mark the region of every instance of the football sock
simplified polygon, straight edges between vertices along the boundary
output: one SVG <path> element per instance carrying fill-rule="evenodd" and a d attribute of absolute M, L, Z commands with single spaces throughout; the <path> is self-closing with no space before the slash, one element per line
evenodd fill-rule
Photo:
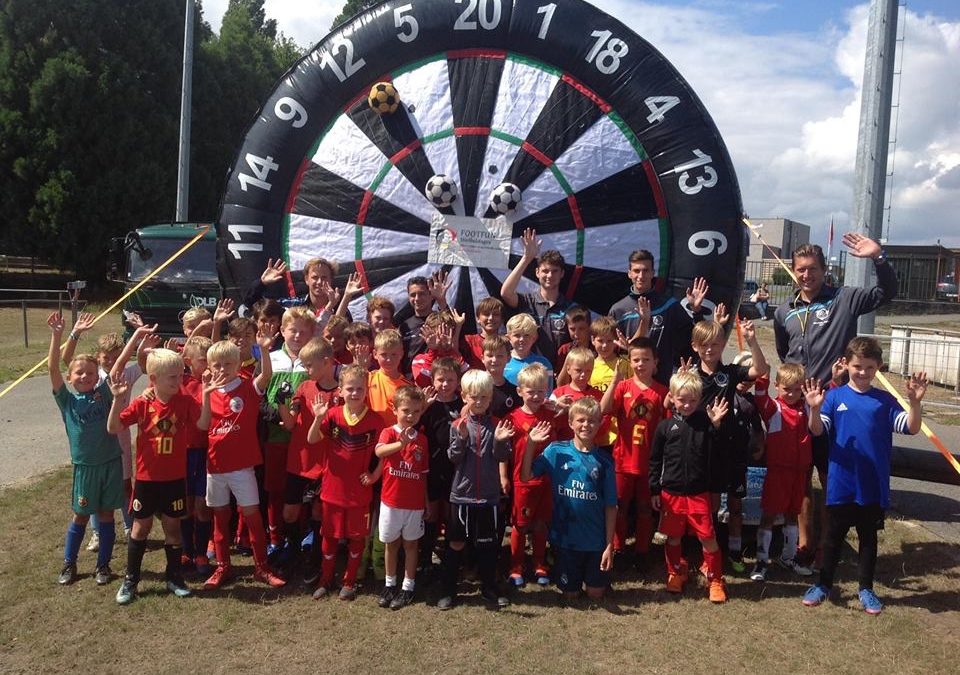
<path fill-rule="evenodd" d="M 534 531 L 532 537 L 533 541 L 532 546 L 534 569 L 546 569 L 547 530 Z"/>
<path fill-rule="evenodd" d="M 707 574 L 709 580 L 723 580 L 722 567 L 722 555 L 719 549 L 710 553 L 704 549 L 703 554 L 704 560 L 707 565 Z"/>
<path fill-rule="evenodd" d="M 85 534 L 86 524 L 81 524 L 71 521 L 67 529 L 65 543 L 65 551 L 64 556 L 65 562 L 72 563 L 76 563 L 81 545 Z"/>
<path fill-rule="evenodd" d="M 299 552 L 302 539 L 299 522 L 295 520 L 294 522 L 290 523 L 284 522 L 284 532 L 290 554 L 295 555 Z"/>
<path fill-rule="evenodd" d="M 458 583 L 459 571 L 464 551 L 462 550 L 455 550 L 448 545 L 445 550 L 443 560 L 443 591 L 445 595 L 455 595 Z"/>
<path fill-rule="evenodd" d="M 267 546 L 267 541 L 262 519 L 258 511 L 251 515 L 247 516 L 245 520 L 248 528 L 255 565 L 260 566 L 267 564 L 266 550 Z"/>
<path fill-rule="evenodd" d="M 769 551 L 772 539 L 772 529 L 758 528 L 757 533 L 757 552 L 756 557 L 757 561 L 765 563 L 769 562 Z"/>
<path fill-rule="evenodd" d="M 195 519 L 191 517 L 180 519 L 181 540 L 184 554 L 192 559 L 196 557 L 195 534 Z"/>
<path fill-rule="evenodd" d="M 421 540 L 420 549 L 420 559 L 424 567 L 428 567 L 432 565 L 433 555 L 435 549 L 438 536 L 438 526 L 436 522 L 426 522 L 424 535 Z"/>
<path fill-rule="evenodd" d="M 728 536 L 728 551 L 732 554 L 739 554 L 742 549 L 742 538 L 738 536 Z"/>
<path fill-rule="evenodd" d="M 386 575 L 385 578 L 385 587 L 395 587 L 397 584 L 397 576 Z"/>
<path fill-rule="evenodd" d="M 526 534 L 517 527 L 513 527 L 511 533 L 510 545 L 511 553 L 511 574 L 522 574 L 524 563 L 526 539 Z"/>
<path fill-rule="evenodd" d="M 283 497 L 282 493 L 269 493 L 268 497 L 267 510 L 268 523 L 270 539 L 268 543 L 275 544 L 282 544 L 282 537 L 284 520 L 282 516 L 283 506 Z"/>
<path fill-rule="evenodd" d="M 497 557 L 499 546 L 493 543 L 475 545 L 474 550 L 476 559 L 478 575 L 480 579 L 482 588 L 487 588 L 491 589 L 495 588 L 496 575 L 497 569 Z"/>
<path fill-rule="evenodd" d="M 321 543 L 323 560 L 322 561 L 321 585 L 329 589 L 332 585 L 335 568 L 338 543 L 337 538 L 324 536 Z"/>
<path fill-rule="evenodd" d="M 364 539 L 350 539 L 348 542 L 348 556 L 346 568 L 343 577 L 343 586 L 352 587 L 356 585 L 357 576 L 366 542 Z"/>
<path fill-rule="evenodd" d="M 415 590 L 415 580 L 405 576 L 402 583 L 402 590 L 412 592 Z"/>
<path fill-rule="evenodd" d="M 131 536 L 127 542 L 127 569 L 126 574 L 136 583 L 140 582 L 142 562 L 146 549 L 147 540 L 136 540 Z"/>
<path fill-rule="evenodd" d="M 97 564 L 98 568 L 108 565 L 112 557 L 114 544 L 116 539 L 116 527 L 112 518 L 107 521 L 99 524 L 98 530 L 100 541 L 100 545 L 98 553 Z"/>
<path fill-rule="evenodd" d="M 677 574 L 680 572 L 681 564 L 681 546 L 679 543 L 675 545 L 668 543 L 664 545 L 664 552 L 667 570 L 669 574 Z"/>
<path fill-rule="evenodd" d="M 181 558 L 182 550 L 182 546 L 171 544 L 164 544 L 164 550 L 166 559 L 165 580 L 182 581 Z"/>
<path fill-rule="evenodd" d="M 213 532 L 214 549 L 218 563 L 222 566 L 230 567 L 229 533 L 231 514 L 228 508 L 214 509 L 213 517 L 214 521 Z"/>
<path fill-rule="evenodd" d="M 636 527 L 636 539 L 635 548 L 638 553 L 647 553 L 650 549 L 653 530 L 653 515 L 648 511 L 643 513 L 643 509 L 638 505 L 639 512 L 637 516 Z"/>
<path fill-rule="evenodd" d="M 195 521 L 194 530 L 195 556 L 205 555 L 212 535 L 212 522 L 209 520 L 200 520 L 198 517 Z"/>
<path fill-rule="evenodd" d="M 783 530 L 784 542 L 781 557 L 785 560 L 792 560 L 796 557 L 799 535 L 799 526 L 795 524 L 793 525 L 784 525 Z"/>

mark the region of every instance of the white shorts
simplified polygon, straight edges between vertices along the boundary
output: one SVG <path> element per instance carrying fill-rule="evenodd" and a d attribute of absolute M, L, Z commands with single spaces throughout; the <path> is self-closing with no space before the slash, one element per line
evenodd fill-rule
<path fill-rule="evenodd" d="M 378 532 L 380 541 L 384 543 L 392 543 L 401 537 L 407 541 L 414 541 L 420 539 L 424 534 L 424 509 L 407 509 L 393 508 L 381 502 L 378 524 Z"/>
<path fill-rule="evenodd" d="M 229 505 L 231 492 L 235 497 L 239 507 L 255 506 L 259 504 L 259 493 L 253 466 L 236 471 L 223 473 L 211 473 L 207 475 L 206 503 L 209 508 L 220 508 Z"/>

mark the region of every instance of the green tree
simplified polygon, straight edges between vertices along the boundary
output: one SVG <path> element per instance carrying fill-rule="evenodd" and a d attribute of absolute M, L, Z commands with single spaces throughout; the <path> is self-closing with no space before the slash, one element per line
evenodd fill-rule
<path fill-rule="evenodd" d="M 334 20 L 331 28 L 334 29 L 342 23 L 363 11 L 372 7 L 380 2 L 380 0 L 347 0 L 344 5 L 340 13 Z"/>

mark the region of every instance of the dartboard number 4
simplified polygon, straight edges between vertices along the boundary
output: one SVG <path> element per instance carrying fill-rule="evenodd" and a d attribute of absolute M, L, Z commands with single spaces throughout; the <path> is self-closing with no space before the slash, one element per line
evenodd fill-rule
<path fill-rule="evenodd" d="M 364 58 L 359 58 L 355 60 L 354 47 L 352 41 L 347 38 L 339 38 L 332 46 L 330 51 L 325 52 L 320 62 L 321 69 L 329 67 L 340 82 L 344 82 L 363 68 L 366 64 Z M 345 57 L 343 69 L 337 62 L 334 57 L 334 53 L 340 54 L 343 51 Z"/>
<path fill-rule="evenodd" d="M 728 241 L 725 235 L 718 231 L 707 230 L 694 233 L 688 240 L 688 248 L 694 255 L 703 256 L 709 255 L 715 253 L 719 255 L 724 253 L 727 249 L 728 245 Z"/>
<path fill-rule="evenodd" d="M 543 14 L 543 20 L 537 37 L 542 40 L 546 39 L 553 16 L 557 6 L 554 2 L 537 8 L 537 14 Z"/>
<path fill-rule="evenodd" d="M 271 190 L 272 186 L 268 181 L 269 174 L 279 168 L 279 165 L 274 162 L 272 157 L 259 157 L 248 152 L 245 156 L 245 160 L 248 166 L 254 175 L 252 176 L 241 172 L 238 177 L 242 190 L 245 191 L 251 186 L 267 191 Z"/>
<path fill-rule="evenodd" d="M 717 184 L 718 178 L 717 171 L 709 165 L 712 160 L 710 156 L 696 148 L 693 152 L 695 159 L 674 167 L 671 172 L 679 175 L 678 181 L 680 190 L 687 195 L 696 195 L 704 188 L 712 188 Z M 695 180 L 691 184 L 691 170 L 702 167 L 703 175 L 696 176 Z"/>
<path fill-rule="evenodd" d="M 394 9 L 394 15 L 395 27 L 401 31 L 397 33 L 397 37 L 401 42 L 408 43 L 413 42 L 418 37 L 419 31 L 419 25 L 415 17 L 404 14 L 413 10 L 412 4 L 405 4 Z"/>
<path fill-rule="evenodd" d="M 277 118 L 286 121 L 292 121 L 292 128 L 302 128 L 307 123 L 308 117 L 307 111 L 299 102 L 292 98 L 288 97 L 281 97 L 275 105 L 274 112 Z"/>
<path fill-rule="evenodd" d="M 596 42 L 585 59 L 588 63 L 593 63 L 600 72 L 607 75 L 615 73 L 620 67 L 621 59 L 629 53 L 629 47 L 622 39 L 612 37 L 612 31 L 592 31 L 591 36 L 596 38 Z"/>
<path fill-rule="evenodd" d="M 654 96 L 648 97 L 644 101 L 651 113 L 646 119 L 650 124 L 659 123 L 663 121 L 667 112 L 680 103 L 680 98 L 673 96 Z"/>
<path fill-rule="evenodd" d="M 499 26 L 502 15 L 502 5 L 501 0 L 455 0 L 457 4 L 462 4 L 466 1 L 467 6 L 455 22 L 454 30 L 477 30 L 479 21 L 479 27 L 485 30 L 493 30 Z"/>

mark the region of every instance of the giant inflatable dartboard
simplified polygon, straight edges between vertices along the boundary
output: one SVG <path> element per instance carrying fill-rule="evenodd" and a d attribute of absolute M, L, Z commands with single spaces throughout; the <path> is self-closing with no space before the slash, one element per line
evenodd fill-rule
<path fill-rule="evenodd" d="M 386 295 L 404 307 L 406 278 L 440 269 L 427 260 L 435 214 L 480 218 L 496 216 L 491 199 L 509 184 L 518 189 L 523 201 L 505 216 L 513 237 L 511 255 L 500 267 L 448 266 L 456 305 L 466 310 L 498 289 L 521 253 L 524 228 L 535 228 L 546 249 L 557 248 L 568 262 L 563 288 L 567 296 L 601 313 L 628 291 L 627 256 L 640 247 L 654 253 L 659 281 L 680 298 L 693 277 L 704 276 L 711 282 L 710 300 L 738 304 L 747 247 L 739 191 L 730 158 L 715 125 L 691 88 L 660 53 L 618 21 L 580 0 L 391 0 L 344 23 L 285 74 L 250 127 L 229 177 L 218 226 L 220 275 L 227 292 L 235 294 L 259 276 L 268 258 L 283 257 L 295 271 L 312 256 L 339 261 L 341 276 L 359 270 L 368 294 L 350 305 L 355 316 L 362 316 L 370 293 Z M 457 186 L 458 198 L 446 209 L 427 198 L 423 190 L 439 174 Z M 392 83 L 401 101 L 395 112 L 377 112 L 367 98 L 376 83 Z"/>

